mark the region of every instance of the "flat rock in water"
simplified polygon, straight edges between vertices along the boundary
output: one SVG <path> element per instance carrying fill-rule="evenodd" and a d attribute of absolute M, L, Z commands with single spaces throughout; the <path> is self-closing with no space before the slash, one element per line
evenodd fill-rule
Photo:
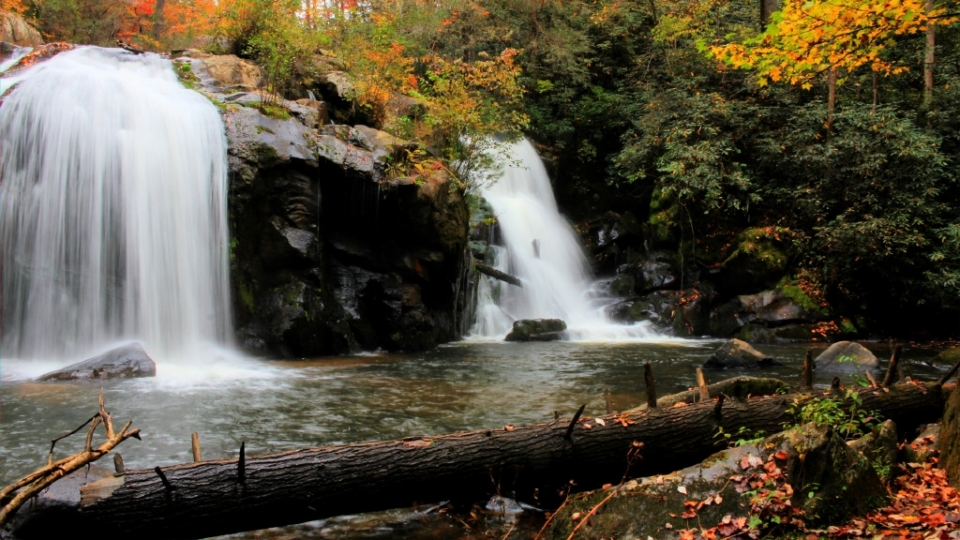
<path fill-rule="evenodd" d="M 815 358 L 816 369 L 823 372 L 834 373 L 855 373 L 867 370 L 876 370 L 880 367 L 878 360 L 874 354 L 857 342 L 841 341 L 832 345 Z"/>
<path fill-rule="evenodd" d="M 511 332 L 506 336 L 505 341 L 551 341 L 563 339 L 563 333 L 567 327 L 565 321 L 558 319 L 525 319 L 515 321 Z"/>
<path fill-rule="evenodd" d="M 133 378 L 150 377 L 156 376 L 156 365 L 143 348 L 141 344 L 134 342 L 111 350 L 105 353 L 76 364 L 43 375 L 36 380 L 41 381 L 53 381 L 97 379 Z"/>
<path fill-rule="evenodd" d="M 737 339 L 731 339 L 725 343 L 703 364 L 703 368 L 715 369 L 738 368 L 754 368 L 783 365 L 778 361 L 760 352 L 744 341 Z"/>

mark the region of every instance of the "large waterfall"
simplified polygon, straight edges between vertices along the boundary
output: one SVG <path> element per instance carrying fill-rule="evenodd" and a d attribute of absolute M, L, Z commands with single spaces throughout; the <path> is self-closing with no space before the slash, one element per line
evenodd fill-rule
<path fill-rule="evenodd" d="M 523 287 L 508 285 L 484 276 L 479 283 L 476 321 L 471 333 L 475 336 L 500 339 L 508 333 L 514 320 L 537 318 L 561 318 L 568 324 L 567 334 L 571 340 L 594 341 L 608 341 L 657 338 L 656 334 L 647 323 L 628 326 L 612 323 L 604 313 L 602 304 L 593 303 L 593 276 L 575 232 L 559 212 L 548 176 L 540 158 L 529 141 L 523 140 L 509 146 L 499 174 L 490 175 L 479 183 L 480 193 L 494 211 L 503 245 L 494 247 L 496 269 L 521 278 Z"/>
<path fill-rule="evenodd" d="M 6 96 L 0 109 L 0 164 L 0 281 L 0 352 L 6 358 L 41 359 L 82 357 L 119 340 L 137 339 L 158 359 L 190 357 L 211 344 L 224 344 L 230 340 L 226 198 L 226 139 L 218 111 L 206 98 L 181 86 L 168 61 L 153 55 L 135 55 L 119 50 L 88 47 L 65 52 L 16 76 L 17 85 Z"/>

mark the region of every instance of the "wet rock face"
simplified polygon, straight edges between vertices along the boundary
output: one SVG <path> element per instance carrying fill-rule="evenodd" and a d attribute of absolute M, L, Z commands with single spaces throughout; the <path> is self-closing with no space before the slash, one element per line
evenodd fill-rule
<path fill-rule="evenodd" d="M 229 146 L 228 155 L 230 175 L 231 276 L 239 344 L 253 352 L 272 356 L 305 357 L 383 348 L 389 350 L 421 350 L 458 337 L 459 289 L 467 237 L 468 208 L 455 184 L 441 172 L 424 178 L 383 179 L 387 155 L 405 142 L 364 126 L 318 126 L 325 118 L 318 103 L 279 102 L 286 114 L 267 116 L 258 107 L 259 95 L 249 92 L 213 95 L 222 102 Z"/>
<path fill-rule="evenodd" d="M 766 328 L 774 328 L 797 323 L 812 323 L 818 319 L 818 315 L 809 312 L 778 290 L 768 290 L 755 294 L 738 296 L 718 308 L 711 313 L 709 323 L 711 334 L 721 336 L 731 336 L 749 325 Z"/>
<path fill-rule="evenodd" d="M 772 358 L 763 354 L 747 343 L 738 339 L 732 339 L 725 343 L 704 363 L 703 367 L 713 369 L 742 368 L 757 368 L 783 364 Z"/>
<path fill-rule="evenodd" d="M 506 336 L 505 341 L 553 341 L 562 339 L 567 326 L 565 322 L 559 319 L 526 319 L 515 321 L 511 332 Z"/>
<path fill-rule="evenodd" d="M 879 361 L 873 353 L 858 343 L 846 341 L 841 341 L 833 344 L 814 359 L 817 370 L 829 373 L 861 373 L 866 370 L 875 371 L 879 369 Z"/>
<path fill-rule="evenodd" d="M 84 361 L 41 376 L 37 381 L 98 380 L 129 378 L 154 377 L 156 373 L 156 364 L 145 351 L 140 343 L 130 343 Z"/>

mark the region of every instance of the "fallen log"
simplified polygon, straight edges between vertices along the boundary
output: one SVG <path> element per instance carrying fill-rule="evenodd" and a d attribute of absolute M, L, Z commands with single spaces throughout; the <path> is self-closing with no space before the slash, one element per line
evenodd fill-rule
<path fill-rule="evenodd" d="M 475 269 L 479 272 L 499 280 L 522 288 L 522 281 L 518 278 L 478 262 L 475 262 Z"/>
<path fill-rule="evenodd" d="M 538 489 L 541 501 L 550 504 L 573 483 L 578 491 L 621 480 L 628 466 L 631 477 L 669 472 L 699 462 L 724 445 L 716 436 L 720 427 L 731 433 L 743 428 L 774 433 L 793 420 L 788 410 L 795 399 L 809 399 L 800 395 L 776 395 L 739 402 L 733 399 L 710 401 L 672 408 L 656 408 L 629 414 L 562 419 L 538 425 L 456 433 L 442 436 L 306 449 L 269 455 L 199 462 L 145 470 L 128 470 L 125 474 L 82 487 L 78 512 L 56 516 L 33 515 L 23 538 L 65 537 L 77 531 L 96 531 L 97 538 L 198 538 L 302 522 L 331 516 L 374 511 L 445 499 L 476 501 L 498 492 L 516 492 L 519 499 L 535 501 Z M 941 417 L 944 400 L 940 386 L 904 383 L 887 389 L 870 388 L 859 391 L 862 407 L 894 420 L 904 431 Z"/>
<path fill-rule="evenodd" d="M 766 396 L 779 393 L 786 393 L 789 389 L 789 385 L 779 379 L 771 378 L 747 377 L 736 377 L 716 382 L 705 387 L 709 395 L 715 397 L 721 394 L 741 400 L 746 399 L 750 396 Z M 678 403 L 694 403 L 701 400 L 703 389 L 697 388 L 661 397 L 656 399 L 656 406 L 660 408 L 674 407 Z M 650 404 L 645 404 L 625 412 L 634 412 L 647 409 Z"/>

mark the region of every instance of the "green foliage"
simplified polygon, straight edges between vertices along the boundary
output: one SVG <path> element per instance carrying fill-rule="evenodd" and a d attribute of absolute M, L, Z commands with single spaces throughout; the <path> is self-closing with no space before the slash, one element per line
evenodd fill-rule
<path fill-rule="evenodd" d="M 721 425 L 713 438 L 718 438 L 722 437 L 730 447 L 736 447 L 759 443 L 765 439 L 765 430 L 751 430 L 744 426 L 740 426 L 735 433 L 726 432 Z"/>
<path fill-rule="evenodd" d="M 855 389 L 851 388 L 845 390 L 842 396 L 832 397 L 816 397 L 804 401 L 800 399 L 795 400 L 786 411 L 796 419 L 794 424 L 784 427 L 786 429 L 795 425 L 802 425 L 810 422 L 830 426 L 841 436 L 848 440 L 858 438 L 869 432 L 871 428 L 879 423 L 881 417 L 877 411 L 869 411 L 864 409 L 862 399 Z"/>

